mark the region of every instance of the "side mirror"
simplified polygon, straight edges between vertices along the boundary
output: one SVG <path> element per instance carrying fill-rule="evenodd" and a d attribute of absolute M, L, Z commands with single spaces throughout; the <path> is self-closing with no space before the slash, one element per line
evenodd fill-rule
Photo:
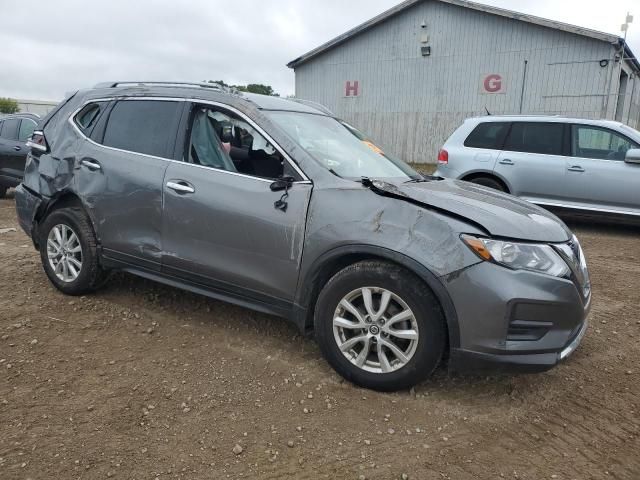
<path fill-rule="evenodd" d="M 284 191 L 288 190 L 294 182 L 296 180 L 292 177 L 285 177 L 275 180 L 270 186 L 271 191 L 275 192 Z"/>
<path fill-rule="evenodd" d="M 626 153 L 625 162 L 631 164 L 640 164 L 640 149 L 629 149 Z"/>

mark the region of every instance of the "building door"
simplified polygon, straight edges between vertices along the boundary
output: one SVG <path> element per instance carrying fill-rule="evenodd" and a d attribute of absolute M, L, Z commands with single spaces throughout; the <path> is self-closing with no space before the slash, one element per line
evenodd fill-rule
<path fill-rule="evenodd" d="M 624 110 L 625 106 L 626 94 L 628 82 L 628 75 L 622 70 L 620 77 L 619 91 L 617 101 L 615 119 L 617 121 L 622 122 L 624 117 Z"/>

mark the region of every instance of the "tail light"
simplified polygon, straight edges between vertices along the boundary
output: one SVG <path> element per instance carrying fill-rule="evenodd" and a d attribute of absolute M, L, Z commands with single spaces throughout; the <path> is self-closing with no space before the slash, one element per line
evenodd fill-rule
<path fill-rule="evenodd" d="M 27 146 L 31 148 L 34 152 L 45 153 L 49 151 L 48 145 L 43 131 L 34 131 L 31 137 L 27 142 Z"/>
<path fill-rule="evenodd" d="M 438 159 L 438 163 L 443 165 L 447 165 L 449 161 L 449 155 L 447 151 L 448 150 L 442 149 L 439 152 Z"/>

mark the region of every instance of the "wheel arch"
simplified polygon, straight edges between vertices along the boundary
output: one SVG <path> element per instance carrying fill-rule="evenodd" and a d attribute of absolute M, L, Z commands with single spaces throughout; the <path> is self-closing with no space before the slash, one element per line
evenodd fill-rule
<path fill-rule="evenodd" d="M 60 192 L 46 202 L 42 202 L 34 218 L 34 230 L 35 234 L 33 237 L 34 244 L 38 249 L 39 226 L 46 217 L 52 212 L 59 209 L 70 207 L 78 207 L 82 209 L 89 219 L 97 238 L 99 239 L 95 222 L 89 210 L 78 195 L 70 190 L 66 190 Z"/>
<path fill-rule="evenodd" d="M 313 331 L 313 318 L 317 298 L 322 288 L 331 277 L 344 268 L 355 263 L 366 260 L 381 260 L 395 264 L 411 272 L 424 282 L 431 290 L 439 302 L 447 325 L 448 348 L 457 348 L 460 343 L 460 332 L 455 307 L 446 289 L 438 277 L 422 264 L 404 254 L 382 247 L 367 245 L 349 245 L 336 248 L 318 257 L 306 271 L 300 281 L 294 308 L 293 320 L 304 333 L 311 335 Z"/>
<path fill-rule="evenodd" d="M 470 182 L 475 179 L 483 177 L 492 179 L 498 182 L 504 186 L 506 193 L 511 193 L 512 191 L 511 185 L 509 183 L 503 176 L 498 174 L 495 171 L 479 170 L 464 174 L 465 175 L 459 179 L 461 180 Z"/>

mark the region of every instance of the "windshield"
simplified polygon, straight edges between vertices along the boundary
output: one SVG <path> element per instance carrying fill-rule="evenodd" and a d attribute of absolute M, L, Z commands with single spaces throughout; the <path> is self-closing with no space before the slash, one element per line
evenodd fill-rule
<path fill-rule="evenodd" d="M 637 142 L 640 142 L 640 131 L 637 130 L 629 126 L 622 124 L 621 126 L 622 130 L 634 140 Z"/>
<path fill-rule="evenodd" d="M 272 111 L 267 113 L 273 121 L 285 130 L 299 145 L 322 165 L 333 173 L 341 177 L 359 179 L 363 177 L 374 178 L 398 178 L 404 180 L 410 180 L 422 177 L 404 162 L 389 155 L 353 127 L 344 122 L 325 116 L 304 113 Z"/>

